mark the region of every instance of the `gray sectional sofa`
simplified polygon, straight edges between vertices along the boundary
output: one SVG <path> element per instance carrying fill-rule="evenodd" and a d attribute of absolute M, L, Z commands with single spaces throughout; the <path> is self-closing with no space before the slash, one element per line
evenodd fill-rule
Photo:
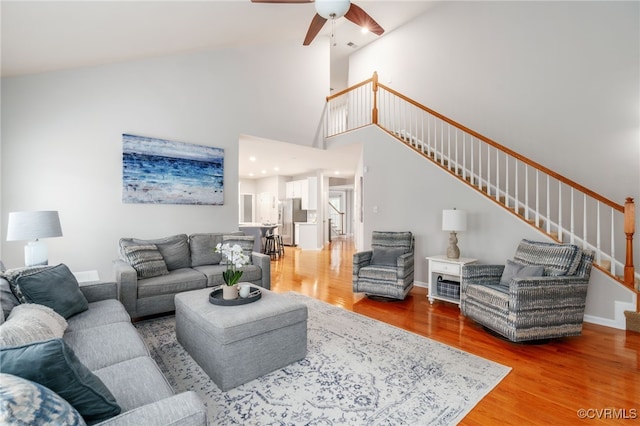
<path fill-rule="evenodd" d="M 207 425 L 206 408 L 195 392 L 175 393 L 152 358 L 144 342 L 131 322 L 130 317 L 118 299 L 116 283 L 97 283 L 77 286 L 66 288 L 63 296 L 65 300 L 74 299 L 73 311 L 62 311 L 37 304 L 30 300 L 21 304 L 10 289 L 8 281 L 1 277 L 0 284 L 2 307 L 0 335 L 2 342 L 0 353 L 0 393 L 4 402 L 0 411 L 1 423 L 27 419 L 26 424 L 39 424 L 46 419 L 54 424 L 77 424 L 128 425 Z M 29 312 L 15 330 L 18 315 L 8 316 L 13 312 L 35 308 L 49 311 L 35 313 L 49 316 L 40 326 L 45 335 L 44 340 L 26 338 L 26 330 L 35 338 L 38 315 Z M 46 338 L 46 332 L 53 330 L 56 321 L 64 327 L 58 328 L 63 337 Z M 69 387 L 79 387 L 75 396 L 68 397 Z M 7 344 L 12 338 L 22 340 L 19 344 Z M 60 297 L 54 305 L 65 307 L 57 302 L 63 301 Z M 61 287 L 51 285 L 51 292 Z M 34 394 L 38 390 L 46 396 Z M 103 404 L 108 408 L 95 408 Z M 67 400 L 55 402 L 55 398 Z"/>
<path fill-rule="evenodd" d="M 121 301 L 130 315 L 134 318 L 175 311 L 174 297 L 176 293 L 216 286 L 223 284 L 222 272 L 227 268 L 220 253 L 213 251 L 218 243 L 239 244 L 251 258 L 251 264 L 242 267 L 243 273 L 241 281 L 249 282 L 270 290 L 270 257 L 253 251 L 254 243 L 254 236 L 246 236 L 240 231 L 225 233 L 202 233 L 189 235 L 181 234 L 159 239 L 147 240 L 135 238 L 121 238 L 119 244 L 120 258 L 114 261 L 115 278 L 119 288 Z M 138 263 L 139 257 L 131 252 L 143 248 L 153 250 L 154 245 L 160 254 L 155 257 L 151 254 L 146 257 L 160 263 L 158 268 L 149 273 Z M 162 262 L 167 266 L 165 271 Z"/>

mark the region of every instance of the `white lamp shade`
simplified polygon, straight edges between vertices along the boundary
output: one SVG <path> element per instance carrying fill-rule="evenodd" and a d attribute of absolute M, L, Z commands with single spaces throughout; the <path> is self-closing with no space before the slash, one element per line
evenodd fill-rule
<path fill-rule="evenodd" d="M 350 0 L 316 0 L 315 3 L 316 12 L 321 16 L 326 19 L 339 18 L 345 15 L 349 9 L 351 4 Z"/>
<path fill-rule="evenodd" d="M 43 238 L 60 237 L 62 234 L 58 211 L 31 211 L 29 212 L 10 212 L 8 218 L 7 241 L 31 240 L 35 240 Z"/>
<path fill-rule="evenodd" d="M 454 231 L 452 232 L 466 231 L 467 225 L 467 216 L 465 211 L 453 209 L 451 210 L 443 210 L 442 219 L 442 230 L 445 231 Z"/>

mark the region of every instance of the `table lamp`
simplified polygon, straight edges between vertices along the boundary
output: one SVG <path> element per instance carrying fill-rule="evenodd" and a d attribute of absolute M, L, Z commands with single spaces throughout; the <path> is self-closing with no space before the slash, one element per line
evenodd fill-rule
<path fill-rule="evenodd" d="M 457 245 L 458 241 L 456 233 L 462 231 L 466 231 L 467 221 L 466 211 L 458 210 L 454 209 L 450 210 L 443 210 L 442 219 L 442 229 L 445 231 L 450 231 L 449 244 L 447 251 L 447 257 L 451 259 L 458 259 L 460 256 L 460 251 Z"/>
<path fill-rule="evenodd" d="M 30 240 L 25 247 L 25 266 L 48 265 L 48 254 L 46 244 L 38 239 L 45 238 L 60 237 L 62 234 L 58 211 L 32 211 L 28 212 L 10 212 L 8 218 L 7 241 Z"/>

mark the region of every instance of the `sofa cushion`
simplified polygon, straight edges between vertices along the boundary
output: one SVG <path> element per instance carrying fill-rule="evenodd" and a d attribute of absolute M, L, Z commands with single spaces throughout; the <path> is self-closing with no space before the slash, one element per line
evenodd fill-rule
<path fill-rule="evenodd" d="M 74 426 L 80 426 L 86 424 L 81 415 L 68 402 L 51 390 L 37 383 L 9 374 L 0 373 L 0 399 L 2 403 L 0 410 L 0 424 L 7 425 L 28 425 L 43 424 Z"/>
<path fill-rule="evenodd" d="M 40 384 L 52 390 L 71 404 L 83 417 L 86 422 L 95 422 L 107 419 L 119 414 L 121 410 L 112 394 L 98 377 L 79 361 L 72 349 L 61 339 L 52 339 L 40 342 L 8 348 L 0 349 L 0 363 L 3 373 L 12 374 Z"/>
<path fill-rule="evenodd" d="M 64 340 L 75 353 L 80 362 L 92 371 L 130 359 L 149 355 L 148 349 L 132 324 L 120 322 L 89 329 L 78 330 L 65 333 Z"/>
<path fill-rule="evenodd" d="M 122 252 L 122 246 L 139 245 L 153 244 L 157 246 L 165 261 L 169 271 L 182 268 L 187 268 L 191 266 L 190 252 L 189 247 L 188 238 L 186 234 L 181 234 L 159 239 L 146 240 L 135 238 L 120 238 L 121 255 L 125 258 Z"/>
<path fill-rule="evenodd" d="M 544 267 L 541 265 L 524 265 L 514 262 L 510 260 L 507 260 L 500 281 L 500 285 L 504 286 L 509 287 L 512 278 L 521 277 L 540 277 L 544 275 Z"/>
<path fill-rule="evenodd" d="M 131 319 L 123 305 L 118 301 L 114 299 L 108 299 L 95 302 L 89 303 L 89 309 L 79 314 L 75 315 L 67 320 L 68 325 L 67 332 L 99 327 L 105 325 L 119 322 L 130 323 Z"/>
<path fill-rule="evenodd" d="M 135 245 L 125 246 L 121 249 L 126 261 L 136 270 L 138 278 L 149 278 L 157 276 L 167 275 L 169 272 L 165 260 L 155 244 L 147 244 L 145 245 Z"/>
<path fill-rule="evenodd" d="M 517 263 L 525 265 L 543 265 L 545 270 L 545 275 L 550 276 L 555 276 L 574 275 L 580 263 L 582 251 L 578 246 L 571 244 L 562 244 L 532 241 L 524 239 L 520 242 L 513 259 Z"/>
<path fill-rule="evenodd" d="M 17 274 L 14 278 L 7 279 L 13 292 L 22 303 L 34 303 L 48 306 L 65 318 L 68 318 L 77 313 L 85 311 L 88 307 L 88 302 L 79 288 L 77 280 L 66 265 L 60 264 L 55 266 L 42 268 Z"/>
<path fill-rule="evenodd" d="M 169 275 L 164 276 L 138 280 L 138 299 L 161 295 L 172 294 L 180 292 L 203 288 L 206 286 L 206 278 L 202 273 L 190 268 L 185 268 L 171 271 Z"/>
<path fill-rule="evenodd" d="M 394 281 L 397 279 L 397 268 L 383 265 L 371 265 L 373 266 L 362 267 L 358 274 L 359 277 L 371 280 Z"/>
<path fill-rule="evenodd" d="M 206 285 L 210 287 L 222 285 L 224 282 L 222 274 L 226 269 L 226 265 L 222 264 L 218 265 L 206 265 L 193 268 L 206 276 L 207 281 Z M 243 272 L 240 282 L 253 282 L 261 280 L 262 276 L 262 269 L 257 265 L 245 265 L 240 268 Z"/>
<path fill-rule="evenodd" d="M 29 343 L 62 337 L 67 326 L 67 322 L 64 318 L 48 307 L 36 304 L 23 304 L 14 308 L 8 318 L 0 327 L 0 347 L 17 346 Z"/>
<path fill-rule="evenodd" d="M 189 243 L 191 254 L 191 265 L 192 267 L 204 265 L 215 265 L 219 264 L 222 258 L 222 254 L 214 251 L 217 244 L 222 242 L 222 238 L 223 234 L 219 233 L 200 233 L 198 234 L 193 234 L 189 236 Z"/>
<path fill-rule="evenodd" d="M 95 375 L 99 377 L 112 392 L 116 400 L 124 412 L 170 397 L 175 393 L 156 364 L 150 357 L 137 357 L 94 371 Z"/>

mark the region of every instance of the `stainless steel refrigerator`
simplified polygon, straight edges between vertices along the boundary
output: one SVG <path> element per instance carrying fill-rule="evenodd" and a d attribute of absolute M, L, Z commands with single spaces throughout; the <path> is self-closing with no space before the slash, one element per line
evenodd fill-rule
<path fill-rule="evenodd" d="M 282 237 L 284 245 L 293 246 L 295 241 L 295 229 L 294 222 L 307 222 L 307 211 L 301 209 L 301 198 L 294 198 L 290 199 L 281 200 L 280 204 L 279 221 L 279 226 L 278 231 Z"/>

